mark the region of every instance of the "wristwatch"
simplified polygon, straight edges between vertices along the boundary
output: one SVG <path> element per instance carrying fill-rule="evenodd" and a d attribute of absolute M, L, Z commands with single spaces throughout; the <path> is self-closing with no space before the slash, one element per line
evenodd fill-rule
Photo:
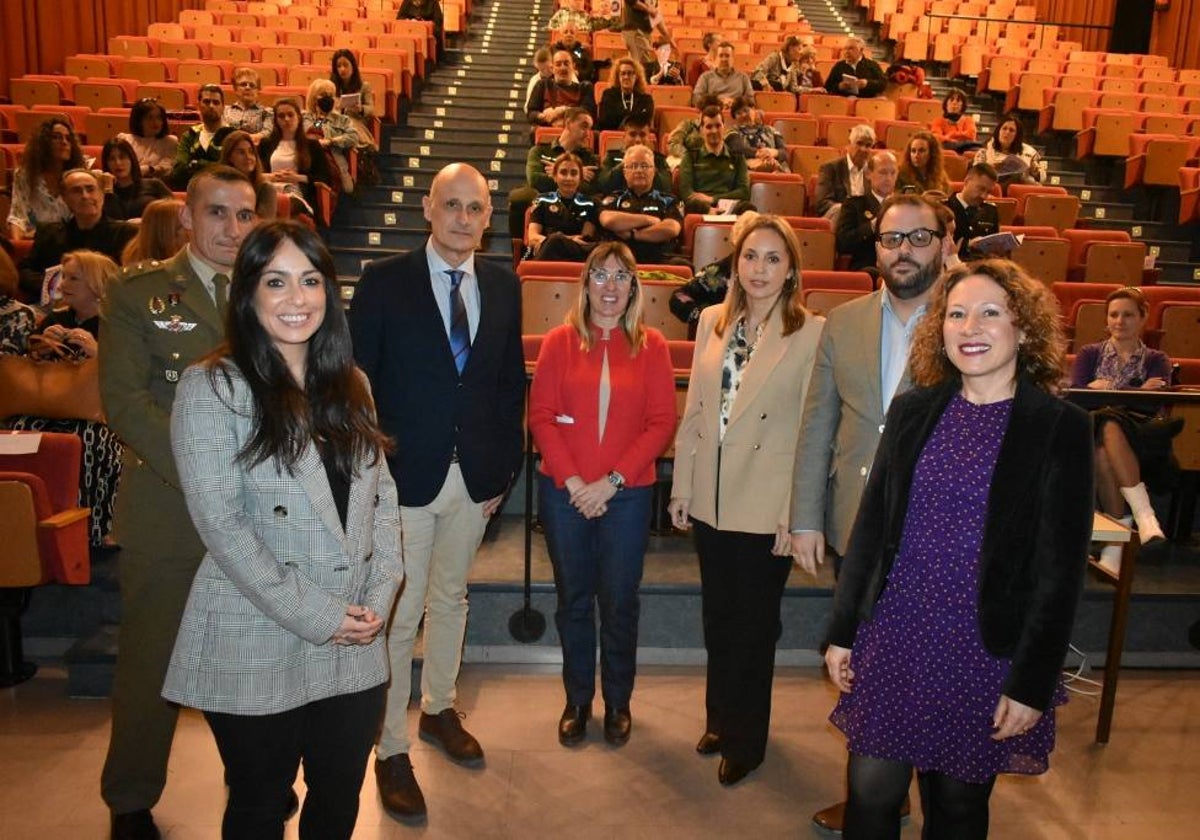
<path fill-rule="evenodd" d="M 615 470 L 613 470 L 608 473 L 607 478 L 610 484 L 618 491 L 624 488 L 626 481 L 623 475 Z"/>

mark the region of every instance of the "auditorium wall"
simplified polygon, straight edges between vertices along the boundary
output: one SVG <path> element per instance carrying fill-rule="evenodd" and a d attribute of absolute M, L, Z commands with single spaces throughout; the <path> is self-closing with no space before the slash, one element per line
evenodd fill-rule
<path fill-rule="evenodd" d="M 1167 8 L 1156 11 L 1151 51 L 1166 56 L 1173 67 L 1200 68 L 1200 0 L 1168 0 Z M 1039 20 L 1108 26 L 1112 24 L 1116 4 L 1114 0 L 1036 0 Z M 1083 42 L 1086 50 L 1105 50 L 1108 42 L 1108 31 L 1065 30 L 1062 37 Z"/>

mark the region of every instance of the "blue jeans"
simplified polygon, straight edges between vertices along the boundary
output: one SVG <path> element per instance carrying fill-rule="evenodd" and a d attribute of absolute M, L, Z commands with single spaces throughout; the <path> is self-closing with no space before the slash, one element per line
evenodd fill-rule
<path fill-rule="evenodd" d="M 599 601 L 601 682 L 605 706 L 616 709 L 628 708 L 635 678 L 639 609 L 638 589 L 641 582 L 651 514 L 652 487 L 626 488 L 613 495 L 603 516 L 588 521 L 571 505 L 568 491 L 555 487 L 553 480 L 539 474 L 539 511 L 554 572 L 557 595 L 556 623 L 563 651 L 563 676 L 568 705 L 589 705 L 595 693 L 596 635 L 595 604 Z"/>

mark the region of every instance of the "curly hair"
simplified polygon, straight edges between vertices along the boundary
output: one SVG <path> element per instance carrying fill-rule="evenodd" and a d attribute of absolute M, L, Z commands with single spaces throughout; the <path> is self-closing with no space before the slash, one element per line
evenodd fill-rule
<path fill-rule="evenodd" d="M 36 191 L 38 180 L 44 172 L 52 169 L 57 162 L 54 158 L 53 140 L 54 130 L 57 126 L 64 126 L 70 134 L 70 158 L 61 164 L 60 172 L 64 173 L 72 169 L 83 168 L 85 163 L 78 137 L 66 116 L 56 115 L 45 120 L 40 126 L 37 132 L 30 136 L 24 148 L 21 168 L 31 192 Z"/>
<path fill-rule="evenodd" d="M 961 374 L 945 354 L 943 328 L 949 292 L 963 279 L 974 276 L 985 276 L 1002 288 L 1006 294 L 1008 307 L 1014 316 L 1014 325 L 1025 335 L 1017 348 L 1017 377 L 1024 377 L 1045 391 L 1055 393 L 1064 374 L 1065 344 L 1057 303 L 1045 285 L 1033 279 L 1017 263 L 1002 259 L 985 259 L 960 266 L 944 274 L 931 289 L 928 312 L 916 328 L 910 353 L 910 364 L 914 383 L 921 386 L 932 386 L 961 379 Z"/>
<path fill-rule="evenodd" d="M 645 77 L 645 71 L 641 63 L 628 56 L 624 56 L 615 61 L 611 72 L 614 80 L 614 86 L 619 87 L 616 81 L 622 66 L 629 66 L 634 71 L 635 77 L 633 89 L 636 93 L 645 93 L 646 80 Z"/>

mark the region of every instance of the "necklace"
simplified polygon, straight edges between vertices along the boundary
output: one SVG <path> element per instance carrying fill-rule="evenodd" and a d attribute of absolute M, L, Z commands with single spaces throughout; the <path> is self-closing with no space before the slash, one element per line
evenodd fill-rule
<path fill-rule="evenodd" d="M 624 92 L 621 91 L 620 95 L 624 111 L 631 112 L 633 108 L 635 93 L 631 92 L 627 101 Z"/>

